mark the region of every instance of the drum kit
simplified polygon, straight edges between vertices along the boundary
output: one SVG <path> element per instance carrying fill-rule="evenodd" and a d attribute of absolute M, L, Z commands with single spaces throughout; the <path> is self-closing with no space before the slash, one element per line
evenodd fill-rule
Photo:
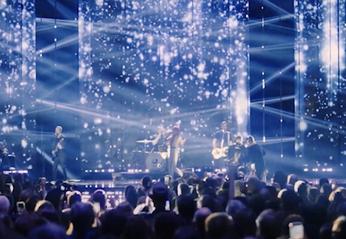
<path fill-rule="evenodd" d="M 161 172 L 166 171 L 168 155 L 167 148 L 165 145 L 159 145 L 156 150 L 154 146 L 153 145 L 153 140 L 144 139 L 142 140 L 137 140 L 136 143 L 141 145 L 143 150 L 137 150 L 133 151 L 133 161 L 137 162 L 138 166 L 139 166 L 150 171 L 151 172 Z"/>

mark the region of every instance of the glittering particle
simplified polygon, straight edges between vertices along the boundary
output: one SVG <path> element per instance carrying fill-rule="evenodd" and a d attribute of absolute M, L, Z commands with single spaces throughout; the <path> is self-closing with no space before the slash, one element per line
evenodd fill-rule
<path fill-rule="evenodd" d="M 21 147 L 23 148 L 27 148 L 28 144 L 28 141 L 26 139 L 22 139 L 21 142 Z"/>

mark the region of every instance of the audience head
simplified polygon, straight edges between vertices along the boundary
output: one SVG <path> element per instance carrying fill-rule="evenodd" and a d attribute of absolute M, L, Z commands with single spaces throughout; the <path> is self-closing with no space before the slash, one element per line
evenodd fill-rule
<path fill-rule="evenodd" d="M 259 191 L 261 188 L 261 184 L 260 180 L 256 177 L 252 176 L 253 177 L 249 177 L 247 181 L 247 193 L 251 194 L 259 192 Z"/>
<path fill-rule="evenodd" d="M 131 185 L 128 185 L 125 189 L 125 198 L 128 203 L 134 208 L 137 206 L 138 197 L 137 192 L 135 187 Z"/>
<path fill-rule="evenodd" d="M 10 202 L 6 196 L 2 195 L 0 195 L 0 218 L 1 218 L 8 215 L 10 208 Z"/>
<path fill-rule="evenodd" d="M 229 201 L 226 208 L 226 212 L 229 213 L 227 214 L 233 217 L 235 214 L 243 209 L 247 208 L 246 207 L 241 201 L 234 199 L 233 199 Z"/>
<path fill-rule="evenodd" d="M 281 224 L 277 215 L 272 209 L 267 209 L 262 212 L 259 215 L 256 220 L 256 223 L 258 231 L 258 235 L 265 239 L 275 239 L 280 236 L 280 228 Z"/>
<path fill-rule="evenodd" d="M 166 202 L 168 199 L 169 194 L 167 186 L 160 182 L 155 184 L 154 184 L 152 188 L 152 193 L 150 196 L 154 204 L 154 205 L 157 209 L 160 208 L 165 207 L 166 203 Z"/>
<path fill-rule="evenodd" d="M 71 208 L 75 203 L 80 202 L 82 201 L 81 194 L 79 191 L 72 191 L 67 194 L 67 203 L 68 207 L 70 207 Z"/>
<path fill-rule="evenodd" d="M 24 193 L 25 189 L 21 194 L 19 201 L 21 201 L 25 202 L 25 208 L 28 213 L 31 213 L 35 211 L 36 204 L 40 201 L 40 197 L 37 195 L 32 193 L 25 195 L 27 192 Z"/>
<path fill-rule="evenodd" d="M 179 228 L 183 223 L 180 217 L 177 215 L 173 213 L 169 212 L 165 212 L 157 214 L 154 220 L 155 238 L 158 239 L 172 239 L 177 228 Z"/>
<path fill-rule="evenodd" d="M 47 223 L 49 224 L 45 224 L 34 229 L 32 231 L 29 235 L 29 239 L 67 239 L 67 237 L 65 232 L 63 228 L 55 224 Z"/>
<path fill-rule="evenodd" d="M 93 203 L 98 203 L 100 207 L 100 208 L 103 212 L 106 208 L 106 194 L 104 190 L 98 189 L 92 194 L 92 195 L 91 199 Z"/>
<path fill-rule="evenodd" d="M 332 235 L 333 239 L 345 239 L 346 237 L 346 217 L 344 216 L 340 216 L 333 222 L 332 229 Z"/>
<path fill-rule="evenodd" d="M 121 215 L 132 216 L 133 214 L 133 209 L 131 205 L 127 202 L 121 202 L 116 208 L 117 212 L 123 214 Z"/>
<path fill-rule="evenodd" d="M 144 176 L 142 179 L 142 185 L 145 190 L 150 190 L 152 186 L 152 180 L 150 176 Z"/>
<path fill-rule="evenodd" d="M 198 200 L 197 205 L 198 203 L 198 208 L 200 208 L 204 207 L 208 208 L 213 212 L 219 211 L 218 210 L 218 203 L 216 198 L 214 197 L 216 196 L 208 195 L 202 195 Z"/>
<path fill-rule="evenodd" d="M 273 179 L 273 183 L 278 183 L 276 184 L 280 185 L 281 189 L 285 188 L 286 186 L 287 180 L 287 176 L 284 172 L 280 171 L 276 171 L 274 174 Z"/>
<path fill-rule="evenodd" d="M 112 210 L 107 211 L 102 215 L 100 220 L 101 222 L 101 227 L 100 229 L 103 235 L 109 235 L 118 238 L 121 236 L 124 231 L 126 224 L 127 224 L 128 216 L 122 213 L 115 209 L 110 209 Z"/>
<path fill-rule="evenodd" d="M 191 195 L 182 195 L 177 198 L 177 207 L 179 215 L 180 215 L 189 222 L 193 221 L 192 220 L 197 207 L 196 202 L 193 196 Z"/>
<path fill-rule="evenodd" d="M 308 188 L 306 182 L 303 181 L 303 180 L 299 180 L 295 182 L 294 186 L 294 190 L 302 199 L 306 199 L 308 194 Z"/>
<path fill-rule="evenodd" d="M 204 179 L 194 176 L 181 178 L 169 183 L 161 181 L 152 185 L 152 180 L 149 176 L 142 179 L 142 187 L 127 186 L 124 191 L 126 200 L 117 204 L 110 202 L 110 210 L 106 211 L 107 198 L 105 191 L 99 189 L 92 193 L 91 200 L 94 204 L 81 202 L 81 193 L 77 191 L 66 191 L 61 187 L 62 183 L 58 181 L 55 188 L 49 188 L 44 182 L 38 181 L 35 187 L 29 183 L 26 187 L 24 178 L 14 182 L 8 174 L 5 178 L 0 175 L 0 222 L 0 237 L 10 237 L 8 227 L 26 238 L 33 239 L 39 238 L 60 239 L 66 239 L 65 231 L 72 232 L 71 239 L 90 238 L 97 235 L 101 239 L 122 238 L 127 239 L 138 238 L 173 239 L 222 238 L 255 238 L 256 234 L 260 239 L 288 238 L 290 233 L 290 226 L 298 222 L 304 226 L 304 233 L 307 238 L 335 239 L 346 238 L 346 189 L 338 186 L 332 187 L 327 178 L 321 178 L 317 185 L 309 184 L 305 181 L 299 180 L 297 176 L 293 174 L 289 175 L 286 182 L 285 173 L 277 172 L 274 176 L 274 186 L 266 185 L 255 177 L 249 177 L 245 180 L 230 181 L 222 174 L 205 175 Z M 21 212 L 19 218 L 14 207 L 18 201 L 24 201 L 27 211 Z M 229 191 L 231 181 L 236 191 L 236 197 L 229 199 Z M 1 186 L 7 182 L 17 186 L 12 194 L 7 187 Z M 137 202 L 143 208 L 134 215 L 133 208 L 137 207 Z M 97 203 L 102 210 L 100 214 L 95 213 Z M 175 213 L 171 212 L 171 205 L 175 202 Z M 45 197 L 47 191 L 46 200 L 39 200 Z M 14 225 L 12 218 L 16 218 Z M 153 219 L 153 223 L 148 224 Z"/>
<path fill-rule="evenodd" d="M 327 178 L 320 178 L 319 181 L 319 185 L 320 189 L 324 184 L 329 184 L 329 179 Z"/>
<path fill-rule="evenodd" d="M 151 228 L 146 221 L 142 217 L 138 216 L 131 216 L 127 221 L 122 238 L 125 239 L 148 239 L 152 238 L 152 233 Z"/>
<path fill-rule="evenodd" d="M 200 208 L 195 212 L 194 216 L 193 221 L 199 231 L 201 236 L 204 236 L 205 234 L 205 221 L 208 216 L 212 213 L 210 209 L 205 207 L 201 208 Z"/>
<path fill-rule="evenodd" d="M 237 234 L 242 238 L 248 236 L 256 236 L 256 228 L 257 230 L 256 223 L 256 217 L 254 213 L 251 209 L 246 208 L 242 208 L 233 215 L 232 217 L 234 220 L 234 224 Z"/>
<path fill-rule="evenodd" d="M 295 184 L 298 180 L 298 176 L 294 174 L 289 174 L 287 177 L 287 184 L 290 185 L 295 185 Z"/>
<path fill-rule="evenodd" d="M 206 219 L 205 224 L 205 229 L 207 237 L 207 238 L 214 239 L 232 238 L 232 236 L 235 236 L 233 225 L 233 222 L 230 216 L 225 213 L 217 212 L 219 213 L 213 213 L 209 215 Z"/>
<path fill-rule="evenodd" d="M 62 208 L 62 204 L 64 196 L 64 192 L 61 189 L 62 182 L 61 181 L 57 181 L 54 189 L 48 192 L 46 198 L 44 199 L 52 203 L 56 210 L 61 210 Z"/>
<path fill-rule="evenodd" d="M 299 207 L 300 199 L 299 197 L 294 191 L 290 190 L 284 190 L 281 195 L 281 199 L 282 209 L 284 209 L 284 210 L 292 213 L 297 211 Z"/>
<path fill-rule="evenodd" d="M 183 195 L 191 194 L 190 193 L 190 189 L 189 185 L 188 185 L 184 183 L 179 183 L 178 186 L 177 190 L 177 194 L 178 196 Z"/>
<path fill-rule="evenodd" d="M 190 226 L 185 226 L 177 229 L 175 233 L 173 238 L 176 239 L 200 239 L 201 237 L 199 233 L 194 227 Z"/>
<path fill-rule="evenodd" d="M 57 212 L 55 208 L 51 202 L 44 200 L 42 200 L 37 203 L 35 208 L 35 212 L 43 218 L 44 218 L 50 222 L 55 223 L 60 223 L 60 219 Z"/>
<path fill-rule="evenodd" d="M 27 213 L 26 213 L 17 218 L 15 221 L 14 227 L 16 231 L 17 232 L 21 235 L 27 237 L 32 230 L 33 229 L 46 223 L 46 222 L 43 218 L 38 215 L 34 213 L 29 214 Z"/>
<path fill-rule="evenodd" d="M 36 203 L 34 211 L 36 212 L 40 210 L 49 209 L 54 209 L 54 208 L 53 204 L 49 201 L 45 200 L 41 200 Z"/>
<path fill-rule="evenodd" d="M 316 187 L 309 187 L 308 190 L 308 198 L 311 203 L 316 203 L 320 195 L 320 192 L 318 188 Z"/>
<path fill-rule="evenodd" d="M 78 234 L 82 234 L 87 232 L 87 231 L 91 229 L 93 223 L 95 218 L 95 215 L 94 210 L 92 204 L 88 203 L 77 202 L 72 206 L 70 214 L 71 216 L 71 222 L 73 225 L 74 233 Z"/>

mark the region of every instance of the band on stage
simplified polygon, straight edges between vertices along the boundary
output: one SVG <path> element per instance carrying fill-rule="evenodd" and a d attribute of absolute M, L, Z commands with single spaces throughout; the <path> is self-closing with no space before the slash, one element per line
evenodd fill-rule
<path fill-rule="evenodd" d="M 211 146 L 211 163 L 215 170 L 227 170 L 231 167 L 242 168 L 247 175 L 256 175 L 258 178 L 263 179 L 265 170 L 265 166 L 263 157 L 264 153 L 262 149 L 256 142 L 253 136 L 250 135 L 244 138 L 240 135 L 233 135 L 228 129 L 228 122 L 222 121 L 218 130 L 212 135 Z M 149 171 L 159 169 L 170 175 L 173 179 L 176 176 L 182 177 L 184 173 L 183 167 L 180 167 L 182 155 L 186 141 L 181 128 L 181 122 L 179 121 L 169 127 L 159 126 L 155 134 L 149 137 L 149 139 L 137 140 L 136 143 L 144 145 L 145 159 L 145 166 Z M 65 146 L 62 126 L 57 126 L 54 133 L 55 138 L 51 153 L 51 157 L 53 172 L 52 176 L 55 181 L 58 177 L 58 171 L 62 174 L 65 180 L 67 177 L 65 159 Z M 5 142 L 0 142 L 0 160 L 2 161 L 7 157 L 8 151 Z"/>
<path fill-rule="evenodd" d="M 265 169 L 264 161 L 263 157 L 264 153 L 260 146 L 256 142 L 253 136 L 249 135 L 245 139 L 240 135 L 232 136 L 230 131 L 228 129 L 227 122 L 223 121 L 220 125 L 220 129 L 213 135 L 212 144 L 212 156 L 213 160 L 212 162 L 215 168 L 219 169 L 222 168 L 228 168 L 231 166 L 239 167 L 243 167 L 248 175 L 255 175 L 261 179 L 264 177 Z"/>
<path fill-rule="evenodd" d="M 222 121 L 219 128 L 213 135 L 211 144 L 212 148 L 211 153 L 211 161 L 215 170 L 226 170 L 231 167 L 242 168 L 247 175 L 256 175 L 257 177 L 262 179 L 264 177 L 265 167 L 263 157 L 264 153 L 261 147 L 256 142 L 253 136 L 250 135 L 244 138 L 239 135 L 232 135 L 228 128 L 228 122 Z M 183 176 L 183 169 L 178 167 L 179 165 L 186 141 L 180 126 L 180 122 L 179 122 L 170 127 L 159 126 L 155 135 L 149 138 L 151 139 L 138 140 L 137 143 L 145 144 L 147 149 L 145 151 L 148 153 L 147 160 L 148 161 L 147 168 L 152 169 L 151 161 L 154 161 L 162 164 L 166 163 L 164 170 L 171 176 Z M 154 155 L 157 157 L 150 157 Z"/>

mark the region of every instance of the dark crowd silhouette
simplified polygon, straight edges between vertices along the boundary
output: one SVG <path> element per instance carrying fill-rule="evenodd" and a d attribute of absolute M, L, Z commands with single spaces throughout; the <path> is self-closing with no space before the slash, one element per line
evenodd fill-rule
<path fill-rule="evenodd" d="M 26 175 L 0 175 L 0 238 L 57 239 L 210 239 L 239 239 L 243 238 L 272 239 L 300 239 L 346 239 L 346 189 L 325 178 L 313 182 L 300 178 L 293 174 L 287 175 L 281 171 L 274 173 L 270 181 L 264 182 L 253 176 L 243 179 L 221 174 L 214 174 L 203 177 L 191 176 L 174 179 L 168 176 L 156 181 L 147 176 L 143 178 L 140 185 L 130 185 L 125 188 L 123 200 L 116 201 L 108 197 L 106 192 L 100 189 L 91 192 L 88 200 L 83 200 L 83 195 L 72 186 L 60 181 L 53 183 L 47 182 L 42 178 L 36 182 L 31 181 Z"/>

